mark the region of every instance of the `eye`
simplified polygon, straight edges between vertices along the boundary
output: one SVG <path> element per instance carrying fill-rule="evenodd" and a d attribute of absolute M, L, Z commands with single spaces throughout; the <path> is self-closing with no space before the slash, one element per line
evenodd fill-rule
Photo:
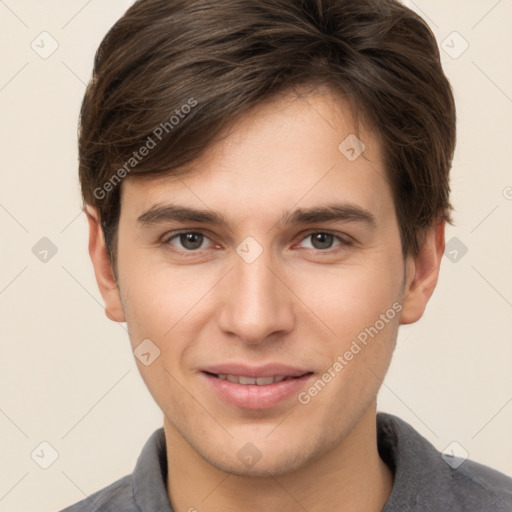
<path fill-rule="evenodd" d="M 209 240 L 203 233 L 197 232 L 188 231 L 184 232 L 177 233 L 165 239 L 164 242 L 171 245 L 176 246 L 173 242 L 178 242 L 182 246 L 177 248 L 185 252 L 191 252 L 206 248 L 202 246 L 205 240 Z"/>
<path fill-rule="evenodd" d="M 190 231 L 183 231 L 166 236 L 162 243 L 170 245 L 179 252 L 198 252 L 201 250 L 206 249 L 215 244 L 202 232 Z M 333 233 L 321 231 L 307 233 L 302 239 L 299 245 L 304 243 L 310 240 L 310 244 L 302 247 L 308 249 L 313 249 L 319 251 L 326 252 L 331 249 L 340 248 L 351 245 L 351 241 L 347 236 L 337 235 Z M 207 245 L 210 241 L 210 246 Z"/>
<path fill-rule="evenodd" d="M 310 239 L 311 243 L 309 247 L 305 247 L 324 251 L 333 248 L 333 243 L 338 240 L 338 243 L 335 247 L 342 245 L 350 245 L 350 241 L 331 233 L 321 231 L 323 232 L 312 232 L 306 235 L 303 241 Z"/>

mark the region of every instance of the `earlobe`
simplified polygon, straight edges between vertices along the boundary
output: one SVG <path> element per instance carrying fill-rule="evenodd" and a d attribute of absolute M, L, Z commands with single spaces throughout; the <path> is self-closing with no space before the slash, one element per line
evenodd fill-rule
<path fill-rule="evenodd" d="M 105 313 L 108 318 L 117 322 L 125 322 L 125 317 L 120 297 L 118 284 L 113 272 L 111 262 L 105 244 L 103 233 L 100 222 L 99 214 L 95 208 L 87 205 L 85 209 L 89 226 L 89 252 L 94 269 L 96 280 L 100 291 L 105 303 Z"/>
<path fill-rule="evenodd" d="M 445 247 L 445 221 L 439 221 L 426 231 L 423 238 L 417 255 L 410 255 L 407 257 L 406 282 L 402 303 L 403 308 L 401 313 L 400 320 L 400 324 L 410 324 L 419 320 L 422 316 L 425 310 L 427 304 L 434 291 L 438 279 L 441 261 Z"/>

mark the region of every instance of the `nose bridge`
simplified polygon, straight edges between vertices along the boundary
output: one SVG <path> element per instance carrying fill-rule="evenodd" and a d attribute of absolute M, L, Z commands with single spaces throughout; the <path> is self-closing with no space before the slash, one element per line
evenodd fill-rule
<path fill-rule="evenodd" d="M 234 258 L 234 267 L 229 276 L 219 319 L 222 330 L 236 334 L 240 339 L 248 343 L 258 343 L 263 341 L 272 333 L 291 329 L 293 322 L 293 314 L 290 295 L 286 292 L 286 288 L 276 275 L 277 271 L 272 262 L 272 256 L 269 249 L 263 251 L 253 260 L 246 255 L 255 249 L 249 246 L 249 250 L 244 254 L 242 243 Z"/>

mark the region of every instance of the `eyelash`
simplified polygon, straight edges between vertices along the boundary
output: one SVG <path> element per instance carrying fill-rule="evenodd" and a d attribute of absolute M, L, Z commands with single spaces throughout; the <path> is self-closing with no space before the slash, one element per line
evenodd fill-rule
<path fill-rule="evenodd" d="M 319 253 L 331 253 L 353 245 L 353 240 L 348 235 L 344 235 L 326 230 L 312 230 L 302 235 L 300 242 L 315 234 L 331 235 L 341 243 L 333 248 L 329 248 L 324 250 L 312 248 L 307 248 L 308 250 L 312 250 Z M 179 240 L 180 235 L 189 234 L 201 235 L 208 239 L 209 239 L 208 235 L 204 232 L 200 230 L 184 230 L 168 234 L 163 237 L 162 242 L 165 245 L 171 245 L 170 242 L 174 239 L 178 238 Z M 173 248 L 176 252 L 193 256 L 206 249 L 189 250 Z"/>

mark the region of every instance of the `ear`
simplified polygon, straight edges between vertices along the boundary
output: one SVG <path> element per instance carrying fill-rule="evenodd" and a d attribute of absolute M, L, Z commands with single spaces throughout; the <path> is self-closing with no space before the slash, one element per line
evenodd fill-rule
<path fill-rule="evenodd" d="M 425 310 L 427 304 L 435 288 L 438 279 L 441 261 L 445 248 L 445 221 L 438 221 L 424 233 L 424 237 L 421 241 L 417 255 L 409 255 L 406 259 L 406 283 L 403 296 L 402 304 L 403 308 L 401 313 L 400 320 L 400 324 L 410 324 L 419 320 L 422 316 Z"/>
<path fill-rule="evenodd" d="M 111 320 L 118 322 L 125 322 L 125 317 L 120 297 L 117 281 L 113 273 L 110 259 L 105 244 L 103 232 L 101 227 L 99 214 L 95 208 L 87 205 L 85 209 L 89 226 L 89 252 L 94 269 L 96 280 L 100 291 L 105 303 L 105 314 Z"/>

